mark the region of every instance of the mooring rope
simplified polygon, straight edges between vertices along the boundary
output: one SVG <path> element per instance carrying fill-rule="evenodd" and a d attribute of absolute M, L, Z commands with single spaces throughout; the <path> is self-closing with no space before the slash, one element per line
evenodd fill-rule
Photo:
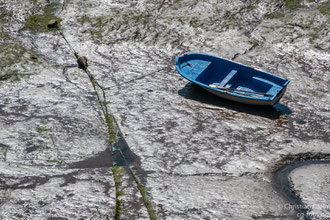
<path fill-rule="evenodd" d="M 73 52 L 78 64 L 78 68 L 82 69 L 88 76 L 95 92 L 106 122 L 108 129 L 109 141 L 111 152 L 113 152 L 113 144 L 116 143 L 118 137 L 117 135 L 120 133 L 118 124 L 113 116 L 112 116 L 107 107 L 107 103 L 105 89 L 102 85 L 99 84 L 93 75 L 88 68 L 87 58 L 84 56 L 80 56 L 76 50 L 72 46 L 66 38 L 63 32 L 58 26 L 57 22 L 55 20 L 55 25 L 49 26 L 47 27 L 52 28 L 57 28 L 58 32 L 62 37 Z M 157 216 L 150 202 L 147 198 L 146 194 L 145 189 L 141 184 L 137 177 L 134 173 L 132 168 L 128 167 L 129 171 L 133 177 L 137 185 L 137 187 L 143 199 L 144 204 L 147 210 L 150 219 L 153 220 L 157 219 Z M 120 153 L 126 165 L 128 164 L 128 161 L 120 147 L 114 150 L 119 150 Z M 112 139 L 110 132 L 116 132 L 116 133 L 116 139 Z M 96 87 L 102 90 L 102 100 L 99 93 Z M 119 211 L 116 207 L 114 212 Z M 115 219 L 120 218 L 117 216 L 115 216 Z"/>

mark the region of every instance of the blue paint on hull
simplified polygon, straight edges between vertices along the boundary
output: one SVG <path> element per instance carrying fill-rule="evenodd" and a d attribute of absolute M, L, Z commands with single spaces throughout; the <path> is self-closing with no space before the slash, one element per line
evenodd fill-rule
<path fill-rule="evenodd" d="M 188 80 L 202 87 L 208 91 L 220 97 L 243 103 L 259 105 L 274 105 L 280 100 L 284 93 L 288 84 L 290 81 L 281 77 L 262 71 L 228 60 L 222 58 L 200 53 L 191 53 L 180 56 L 176 58 L 176 68 L 181 75 Z"/>

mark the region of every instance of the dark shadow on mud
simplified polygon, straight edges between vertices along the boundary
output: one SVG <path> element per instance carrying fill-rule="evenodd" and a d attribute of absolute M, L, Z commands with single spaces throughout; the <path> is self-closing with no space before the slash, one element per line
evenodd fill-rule
<path fill-rule="evenodd" d="M 289 155 L 277 163 L 278 168 L 273 171 L 272 183 L 275 190 L 285 198 L 295 210 L 297 214 L 301 214 L 295 216 L 302 216 L 304 217 L 299 219 L 309 220 L 311 219 L 308 215 L 308 207 L 302 202 L 300 198 L 292 188 L 290 183 L 289 176 L 294 169 L 306 166 L 318 164 L 330 164 L 330 154 L 314 153 L 302 153 L 297 155 Z"/>
<path fill-rule="evenodd" d="M 123 135 L 119 129 L 118 128 L 117 139 L 116 143 L 114 143 L 113 147 L 113 151 L 111 152 L 110 148 L 106 148 L 104 151 L 100 152 L 92 157 L 79 161 L 73 163 L 69 165 L 69 168 L 77 169 L 77 168 L 81 169 L 82 168 L 93 168 L 112 167 L 113 165 L 120 166 L 124 166 L 129 165 L 135 162 L 140 159 L 131 151 Z"/>
<path fill-rule="evenodd" d="M 113 147 L 114 149 L 112 153 L 112 157 L 114 158 L 114 161 L 117 166 L 123 166 L 131 164 L 135 162 L 135 160 L 139 159 L 130 149 L 121 131 L 118 129 L 117 137 L 117 141 L 114 145 Z"/>
<path fill-rule="evenodd" d="M 113 165 L 111 152 L 109 148 L 107 148 L 107 149 L 99 153 L 94 156 L 81 161 L 80 161 L 70 164 L 69 168 L 74 168 L 72 169 L 81 168 L 95 168 L 110 167 Z"/>
<path fill-rule="evenodd" d="M 119 131 L 117 135 L 118 137 L 117 141 L 114 145 L 113 148 L 114 148 L 112 152 L 111 153 L 110 148 L 106 148 L 104 151 L 100 152 L 92 157 L 88 158 L 84 160 L 73 163 L 69 165 L 69 168 L 80 168 L 78 169 L 85 168 L 96 168 L 111 167 L 115 164 L 117 166 L 123 166 L 131 164 L 135 161 L 137 157 L 130 149 L 128 145 L 121 132 Z"/>
<path fill-rule="evenodd" d="M 189 82 L 185 87 L 178 91 L 179 95 L 186 98 L 207 104 L 234 110 L 240 112 L 242 112 L 259 116 L 267 118 L 274 120 L 279 118 L 280 116 L 285 115 L 291 114 L 292 112 L 288 107 L 278 103 L 272 107 L 270 106 L 260 106 L 244 104 L 224 99 L 216 96 L 205 90 L 199 86 Z"/>

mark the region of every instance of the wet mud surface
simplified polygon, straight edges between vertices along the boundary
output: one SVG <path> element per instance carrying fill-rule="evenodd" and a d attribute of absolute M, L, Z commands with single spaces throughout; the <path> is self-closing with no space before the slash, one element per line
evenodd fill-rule
<path fill-rule="evenodd" d="M 166 1 L 112 1 L 72 0 L 36 1 L 0 0 L 0 165 L 0 219 L 113 219 L 116 202 L 116 189 L 111 167 L 114 163 L 123 167 L 122 185 L 124 210 L 122 219 L 150 219 L 146 205 L 130 169 L 144 187 L 146 194 L 159 219 L 293 219 L 299 217 L 313 219 L 327 219 L 329 165 L 309 159 L 327 159 L 321 156 L 330 154 L 330 52 L 328 1 L 223 0 L 197 1 L 184 0 Z M 175 57 L 188 52 L 209 53 L 259 68 L 291 80 L 285 95 L 273 108 L 244 105 L 221 99 L 186 81 L 175 71 Z M 107 100 L 106 104 L 118 123 L 119 138 L 112 151 L 109 146 L 107 125 L 95 91 L 87 74 L 77 67 L 72 47 L 88 59 L 89 67 L 97 82 L 103 86 Z M 58 32 L 45 30 L 41 24 L 47 19 L 54 16 L 61 19 L 61 28 L 72 48 L 71 49 Z M 301 212 L 295 208 L 294 204 L 310 208 Z"/>

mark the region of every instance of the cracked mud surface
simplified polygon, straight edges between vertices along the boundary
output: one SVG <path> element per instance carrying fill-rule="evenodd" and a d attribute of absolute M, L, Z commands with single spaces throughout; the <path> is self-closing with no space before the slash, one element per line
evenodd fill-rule
<path fill-rule="evenodd" d="M 278 163 L 289 155 L 330 154 L 330 52 L 329 15 L 323 11 L 329 3 L 323 0 L 301 1 L 301 7 L 294 7 L 282 1 L 227 0 L 191 1 L 186 0 L 166 1 L 100 1 L 84 0 L 36 1 L 0 0 L 0 126 L 0 219 L 113 219 L 115 203 L 115 185 L 111 170 L 115 158 L 109 148 L 107 127 L 95 93 L 86 74 L 78 69 L 71 49 L 57 32 L 25 28 L 32 14 L 37 14 L 36 19 L 46 18 L 46 12 L 61 19 L 61 29 L 74 49 L 88 58 L 90 70 L 106 92 L 108 107 L 116 119 L 123 136 L 136 159 L 132 168 L 145 189 L 159 219 L 292 219 L 297 217 L 296 210 L 287 205 L 291 203 L 273 188 L 271 171 L 283 165 Z M 200 52 L 209 53 L 262 69 L 291 80 L 286 93 L 278 105 L 270 108 L 243 105 L 220 99 L 181 78 L 174 68 L 175 57 L 186 52 Z M 311 207 L 312 219 L 322 218 L 329 213 L 327 203 L 329 199 L 327 191 L 329 165 L 323 164 L 299 168 L 291 173 L 292 189 L 297 192 L 303 203 Z M 133 178 L 124 170 L 123 183 L 124 219 L 149 219 L 148 213 Z M 52 3 L 51 12 L 45 9 Z"/>

